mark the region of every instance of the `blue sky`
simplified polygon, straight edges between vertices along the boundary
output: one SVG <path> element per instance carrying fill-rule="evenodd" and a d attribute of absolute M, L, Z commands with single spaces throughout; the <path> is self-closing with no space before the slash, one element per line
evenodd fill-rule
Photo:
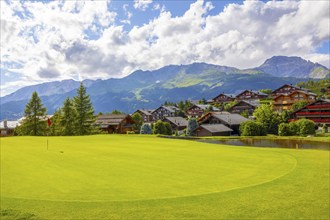
<path fill-rule="evenodd" d="M 82 80 L 125 76 L 138 69 L 148 70 L 157 69 L 170 64 L 187 64 L 195 62 L 205 62 L 214 64 L 232 66 L 243 69 L 259 66 L 267 59 L 275 55 L 298 56 L 329 67 L 330 34 L 329 25 L 329 1 L 211 1 L 204 0 L 192 1 L 137 0 L 127 1 L 112 0 L 83 1 L 1 1 L 1 97 L 22 87 L 44 82 L 67 79 Z"/>

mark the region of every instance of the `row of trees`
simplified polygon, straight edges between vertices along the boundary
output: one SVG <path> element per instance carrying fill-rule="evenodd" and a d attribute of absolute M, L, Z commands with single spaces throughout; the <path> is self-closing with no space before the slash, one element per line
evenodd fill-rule
<path fill-rule="evenodd" d="M 255 121 L 246 121 L 240 125 L 240 134 L 243 136 L 263 136 L 269 134 L 273 134 L 283 136 L 298 135 L 302 136 L 311 135 L 315 134 L 315 124 L 312 120 L 302 119 L 295 122 L 287 123 L 289 118 L 289 114 L 287 111 L 283 111 L 280 115 L 278 112 L 273 111 L 273 107 L 270 105 L 261 105 L 255 110 L 253 114 L 255 117 Z"/>
<path fill-rule="evenodd" d="M 63 135 L 67 136 L 78 135 L 86 135 L 98 132 L 98 128 L 95 127 L 95 122 L 96 118 L 94 115 L 94 110 L 89 96 L 86 92 L 86 89 L 81 82 L 80 86 L 77 90 L 76 96 L 71 99 L 68 97 L 64 102 L 62 107 L 55 112 L 50 122 L 46 115 L 47 109 L 44 107 L 40 98 L 36 92 L 33 93 L 31 98 L 25 108 L 24 115 L 25 118 L 22 123 L 15 131 L 16 135 L 32 135 L 36 136 L 47 135 Z"/>

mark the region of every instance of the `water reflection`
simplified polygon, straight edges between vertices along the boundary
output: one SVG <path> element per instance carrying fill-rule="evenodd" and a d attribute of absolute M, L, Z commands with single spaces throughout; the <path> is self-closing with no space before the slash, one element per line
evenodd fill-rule
<path fill-rule="evenodd" d="M 260 139 L 248 138 L 245 138 L 241 139 L 230 139 L 212 140 L 208 139 L 198 140 L 198 141 L 210 143 L 221 144 L 229 145 L 242 146 L 264 147 L 279 148 L 289 148 L 296 149 L 294 148 L 303 149 L 313 149 L 326 150 L 330 150 L 330 142 L 322 142 L 314 141 L 300 140 L 278 139 Z"/>

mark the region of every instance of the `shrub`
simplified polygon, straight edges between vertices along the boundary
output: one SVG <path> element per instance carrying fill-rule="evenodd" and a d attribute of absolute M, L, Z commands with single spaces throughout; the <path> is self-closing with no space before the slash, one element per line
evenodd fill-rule
<path fill-rule="evenodd" d="M 315 123 L 313 121 L 306 119 L 301 119 L 295 122 L 295 124 L 296 122 L 299 128 L 299 133 L 297 134 L 301 136 L 314 135 L 316 132 L 315 127 Z"/>
<path fill-rule="evenodd" d="M 167 135 L 172 135 L 173 131 L 172 133 L 172 129 L 171 125 L 167 122 L 163 122 L 164 124 L 165 130 L 164 134 Z"/>
<path fill-rule="evenodd" d="M 278 131 L 278 135 L 281 136 L 290 136 L 291 134 L 290 125 L 287 123 L 281 123 L 279 126 Z"/>
<path fill-rule="evenodd" d="M 298 135 L 299 133 L 299 127 L 297 123 L 295 122 L 290 122 L 289 125 L 290 134 L 293 135 Z"/>
<path fill-rule="evenodd" d="M 248 120 L 250 121 L 243 122 L 240 126 L 239 128 L 240 132 L 240 135 L 243 136 L 262 136 L 266 135 L 264 127 L 259 123 L 252 121 Z"/>
<path fill-rule="evenodd" d="M 141 126 L 140 133 L 141 134 L 152 134 L 152 129 L 150 125 L 151 124 L 145 123 Z"/>
<path fill-rule="evenodd" d="M 187 128 L 186 133 L 188 136 L 192 136 L 195 129 L 199 126 L 197 121 L 196 118 L 191 118 L 188 120 L 188 124 Z"/>
<path fill-rule="evenodd" d="M 163 122 L 160 120 L 158 120 L 154 125 L 153 133 L 156 134 L 172 135 L 172 129 L 169 123 L 167 122 Z"/>
<path fill-rule="evenodd" d="M 272 105 L 262 104 L 254 111 L 253 116 L 257 117 L 256 118 L 256 122 L 262 124 L 268 134 L 277 134 L 278 130 L 278 126 L 280 123 L 280 118 L 277 112 L 274 112 L 273 107 Z"/>

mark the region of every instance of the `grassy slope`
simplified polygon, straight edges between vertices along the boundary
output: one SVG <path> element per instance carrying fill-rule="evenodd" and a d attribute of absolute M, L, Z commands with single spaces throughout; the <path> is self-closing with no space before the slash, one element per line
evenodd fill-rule
<path fill-rule="evenodd" d="M 220 146 L 187 141 L 160 139 L 153 137 L 121 136 L 92 136 L 94 137 L 50 138 L 50 151 L 45 151 L 45 138 L 13 138 L 1 139 L 1 181 L 1 208 L 6 217 L 23 216 L 54 219 L 73 218 L 130 218 L 134 219 L 149 218 L 218 218 L 266 218 L 271 219 L 286 218 L 329 219 L 329 151 L 246 148 Z M 16 199 L 12 197 L 25 197 L 31 199 Z M 98 202 L 94 200 L 106 200 Z"/>

